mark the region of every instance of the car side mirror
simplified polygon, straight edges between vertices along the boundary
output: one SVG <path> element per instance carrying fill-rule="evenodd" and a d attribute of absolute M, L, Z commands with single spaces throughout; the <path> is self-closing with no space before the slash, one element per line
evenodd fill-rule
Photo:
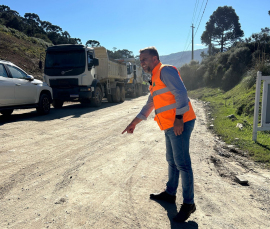
<path fill-rule="evenodd" d="M 31 75 L 27 75 L 26 78 L 26 80 L 33 81 L 34 79 L 35 78 Z"/>

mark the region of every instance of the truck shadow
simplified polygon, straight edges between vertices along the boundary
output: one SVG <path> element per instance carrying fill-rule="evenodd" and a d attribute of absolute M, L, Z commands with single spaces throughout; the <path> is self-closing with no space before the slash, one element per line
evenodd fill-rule
<path fill-rule="evenodd" d="M 173 219 L 176 215 L 178 213 L 176 204 L 175 203 L 173 204 L 162 201 L 156 200 L 151 200 L 157 202 L 159 204 L 167 211 L 167 215 L 170 221 L 171 229 L 198 229 L 198 224 L 196 222 L 192 221 L 185 222 L 181 223 L 175 222 Z"/>
<path fill-rule="evenodd" d="M 60 119 L 68 117 L 77 118 L 84 114 L 93 112 L 102 109 L 118 105 L 117 103 L 109 103 L 105 99 L 100 107 L 95 107 L 82 105 L 79 103 L 65 103 L 63 107 L 59 109 L 56 109 L 51 106 L 51 109 L 49 114 L 40 116 L 35 109 L 25 109 L 21 110 L 25 113 L 16 113 L 16 109 L 14 112 L 11 116 L 6 117 L 2 115 L 0 115 L 0 126 L 9 123 L 23 121 L 28 121 L 30 120 L 39 122 L 48 121 L 56 119 Z"/>

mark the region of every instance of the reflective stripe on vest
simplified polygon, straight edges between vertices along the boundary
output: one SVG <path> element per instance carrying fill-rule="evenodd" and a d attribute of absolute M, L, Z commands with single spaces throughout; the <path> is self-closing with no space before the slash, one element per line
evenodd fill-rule
<path fill-rule="evenodd" d="M 171 91 L 166 87 L 155 91 L 154 91 L 152 96 L 154 97 L 154 96 L 162 94 Z"/>
<path fill-rule="evenodd" d="M 158 114 L 162 112 L 170 110 L 176 108 L 176 103 L 175 103 L 165 106 L 162 107 L 156 110 L 155 109 L 155 114 Z"/>

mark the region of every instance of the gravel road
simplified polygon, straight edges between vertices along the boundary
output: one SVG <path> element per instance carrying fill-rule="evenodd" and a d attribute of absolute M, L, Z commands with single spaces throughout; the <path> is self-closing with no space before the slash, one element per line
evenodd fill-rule
<path fill-rule="evenodd" d="M 191 153 L 195 182 L 195 200 L 198 210 L 184 223 L 175 223 L 172 219 L 180 208 L 182 201 L 181 188 L 178 189 L 176 204 L 159 203 L 149 199 L 149 193 L 163 191 L 167 178 L 167 163 L 165 159 L 165 141 L 164 134 L 153 120 L 154 114 L 150 115 L 149 119 L 139 124 L 133 134 L 120 134 L 134 117 L 147 100 L 147 95 L 134 99 L 129 99 L 121 104 L 110 104 L 105 100 L 100 108 L 84 107 L 76 103 L 68 103 L 61 109 L 52 109 L 48 116 L 38 116 L 35 110 L 18 110 L 8 119 L 0 118 L 0 202 L 0 228 L 27 229 L 54 228 L 83 228 L 87 229 L 120 228 L 171 229 L 182 228 L 240 228 L 270 228 L 270 171 L 260 167 L 241 154 L 233 152 L 207 129 L 205 106 L 201 101 L 192 100 L 197 119 L 191 140 Z M 243 174 L 248 181 L 248 185 L 241 185 L 234 178 Z"/>

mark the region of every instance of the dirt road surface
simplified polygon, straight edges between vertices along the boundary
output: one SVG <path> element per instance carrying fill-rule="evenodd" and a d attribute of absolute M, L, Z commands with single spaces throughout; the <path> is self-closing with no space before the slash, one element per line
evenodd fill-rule
<path fill-rule="evenodd" d="M 270 228 L 270 172 L 253 163 L 246 157 L 238 153 L 232 152 L 207 129 L 205 108 L 203 102 L 192 100 L 197 117 L 196 125 L 191 138 L 191 152 L 195 181 L 195 199 L 198 210 L 184 223 L 175 223 L 173 219 L 182 204 L 181 186 L 177 194 L 177 204 L 158 203 L 149 199 L 149 193 L 163 191 L 167 178 L 167 163 L 165 159 L 165 143 L 164 134 L 153 120 L 153 112 L 147 121 L 141 122 L 133 134 L 120 134 L 139 111 L 146 101 L 147 95 L 138 98 L 128 100 L 121 104 L 108 104 L 105 99 L 101 108 L 82 107 L 78 104 L 67 104 L 61 109 L 52 109 L 48 116 L 37 116 L 36 110 L 16 110 L 9 120 L 0 116 L 0 172 L 0 228 L 27 229 L 52 228 L 92 228 L 96 229 L 111 228 L 144 228 L 148 229 L 185 228 L 253 228 Z M 245 175 L 249 185 L 242 185 L 235 181 L 235 175 Z"/>

